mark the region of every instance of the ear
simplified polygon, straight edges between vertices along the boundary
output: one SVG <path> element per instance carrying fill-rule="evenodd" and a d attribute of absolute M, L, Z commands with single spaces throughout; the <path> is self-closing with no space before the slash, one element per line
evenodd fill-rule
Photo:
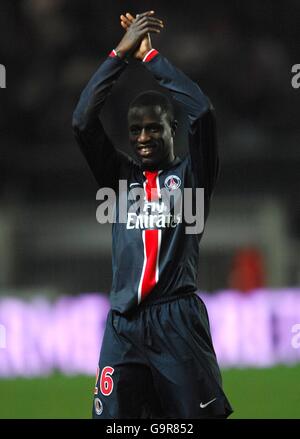
<path fill-rule="evenodd" d="M 178 124 L 178 121 L 174 119 L 171 124 L 171 128 L 172 136 L 175 137 L 176 132 Z"/>

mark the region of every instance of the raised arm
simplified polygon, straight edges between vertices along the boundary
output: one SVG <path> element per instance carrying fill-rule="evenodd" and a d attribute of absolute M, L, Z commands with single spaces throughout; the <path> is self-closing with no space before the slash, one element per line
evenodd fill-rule
<path fill-rule="evenodd" d="M 153 48 L 145 57 L 143 61 L 145 66 L 154 76 L 160 85 L 170 91 L 174 99 L 181 104 L 187 114 L 189 122 L 189 149 L 192 171 L 195 177 L 197 187 L 205 187 L 206 198 L 210 198 L 217 179 L 219 165 L 217 149 L 216 124 L 214 110 L 210 101 L 201 90 L 200 87 L 177 68 L 172 65 L 168 60 Z"/>
<path fill-rule="evenodd" d="M 207 202 L 210 198 L 218 176 L 219 164 L 217 148 L 216 126 L 215 113 L 210 101 L 204 94 L 198 85 L 172 64 L 156 50 L 152 48 L 150 40 L 144 39 L 143 43 L 140 47 L 141 50 L 137 54 L 136 58 L 142 61 L 145 67 L 152 73 L 159 84 L 170 92 L 175 100 L 182 105 L 187 114 L 189 122 L 189 158 L 196 185 L 205 188 L 205 194 Z M 121 24 L 124 29 L 128 31 L 134 24 L 136 20 L 129 12 L 125 15 L 121 15 Z"/>
<path fill-rule="evenodd" d="M 79 101 L 73 114 L 72 124 L 74 133 L 81 149 L 99 185 L 116 188 L 118 180 L 119 170 L 122 163 L 131 160 L 125 154 L 115 148 L 104 131 L 99 115 L 106 99 L 110 92 L 113 85 L 127 66 L 126 57 L 135 51 L 143 38 L 150 32 L 159 32 L 161 27 L 160 21 L 152 17 L 152 12 L 148 12 L 141 15 L 140 19 L 136 21 L 130 32 L 126 32 L 118 45 L 101 65 L 88 83 L 81 94 Z"/>
<path fill-rule="evenodd" d="M 92 77 L 82 92 L 78 103 L 73 114 L 72 124 L 74 133 L 81 150 L 86 159 L 91 170 L 100 187 L 116 187 L 118 176 L 118 170 L 122 159 L 124 159 L 121 152 L 115 149 L 105 132 L 99 117 L 102 108 L 106 98 L 110 92 L 113 85 L 127 65 L 125 61 L 118 57 L 109 56 L 100 66 L 96 72 Z"/>

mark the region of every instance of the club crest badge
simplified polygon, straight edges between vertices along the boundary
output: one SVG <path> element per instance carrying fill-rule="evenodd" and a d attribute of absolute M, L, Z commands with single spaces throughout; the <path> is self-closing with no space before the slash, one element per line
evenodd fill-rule
<path fill-rule="evenodd" d="M 101 415 L 103 411 L 103 405 L 100 399 L 99 398 L 95 398 L 94 403 L 95 412 L 97 415 Z"/>
<path fill-rule="evenodd" d="M 178 189 L 181 185 L 181 180 L 178 176 L 174 175 L 169 175 L 165 180 L 164 184 L 167 190 L 168 189 L 170 191 Z"/>

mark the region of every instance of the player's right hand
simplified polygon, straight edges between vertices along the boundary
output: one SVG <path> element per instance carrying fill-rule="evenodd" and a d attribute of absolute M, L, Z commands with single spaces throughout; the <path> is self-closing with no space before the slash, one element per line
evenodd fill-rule
<path fill-rule="evenodd" d="M 144 57 L 152 48 L 151 38 L 149 33 L 147 33 L 143 38 L 140 43 L 136 51 L 135 50 L 132 56 L 137 59 L 141 61 Z M 122 14 L 120 17 L 120 23 L 123 28 L 127 31 L 131 25 L 134 21 L 134 17 L 128 12 L 124 15 Z"/>
<path fill-rule="evenodd" d="M 138 53 L 140 51 L 136 50 L 144 39 L 150 33 L 160 33 L 160 32 L 164 26 L 162 20 L 159 19 L 153 16 L 154 11 L 148 11 L 138 15 L 134 19 L 128 12 L 125 17 L 121 15 L 121 23 L 123 22 L 122 26 L 126 29 L 126 32 L 118 45 L 115 49 L 118 52 L 119 56 L 123 57 L 134 52 Z M 144 45 L 143 53 L 148 49 L 149 45 L 145 44 Z M 150 49 L 151 47 L 151 43 L 149 38 Z M 122 19 L 122 17 L 127 18 L 127 20 Z M 141 52 L 138 57 L 142 56 Z"/>

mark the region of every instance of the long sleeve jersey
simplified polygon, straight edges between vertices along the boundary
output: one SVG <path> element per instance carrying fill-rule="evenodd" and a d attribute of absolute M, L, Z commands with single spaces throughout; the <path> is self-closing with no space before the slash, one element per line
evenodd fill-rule
<path fill-rule="evenodd" d="M 182 159 L 176 156 L 172 163 L 162 169 L 147 171 L 136 161 L 113 145 L 104 130 L 99 115 L 106 99 L 112 87 L 127 66 L 127 62 L 111 53 L 100 66 L 83 90 L 73 116 L 73 129 L 79 145 L 96 180 L 101 188 L 106 187 L 114 189 L 116 194 L 115 217 L 112 227 L 112 265 L 113 277 L 110 298 L 112 309 L 124 314 L 131 312 L 143 304 L 161 301 L 196 290 L 199 255 L 199 245 L 203 232 L 203 228 L 195 233 L 187 233 L 187 226 L 191 226 L 191 220 L 185 218 L 184 212 L 178 215 L 177 203 L 184 207 L 187 196 L 185 189 L 189 187 L 194 210 L 199 196 L 198 188 L 204 188 L 204 224 L 207 217 L 211 197 L 217 177 L 219 164 L 218 160 L 215 117 L 213 108 L 209 100 L 197 85 L 153 48 L 143 61 L 143 65 L 186 111 L 188 118 L 188 154 Z M 142 208 L 134 209 L 131 193 L 134 189 L 143 191 L 144 203 Z M 120 221 L 120 201 L 125 199 L 128 203 L 125 221 Z M 162 193 L 170 194 L 169 209 L 166 208 Z M 120 186 L 120 180 L 126 180 L 126 188 Z"/>

